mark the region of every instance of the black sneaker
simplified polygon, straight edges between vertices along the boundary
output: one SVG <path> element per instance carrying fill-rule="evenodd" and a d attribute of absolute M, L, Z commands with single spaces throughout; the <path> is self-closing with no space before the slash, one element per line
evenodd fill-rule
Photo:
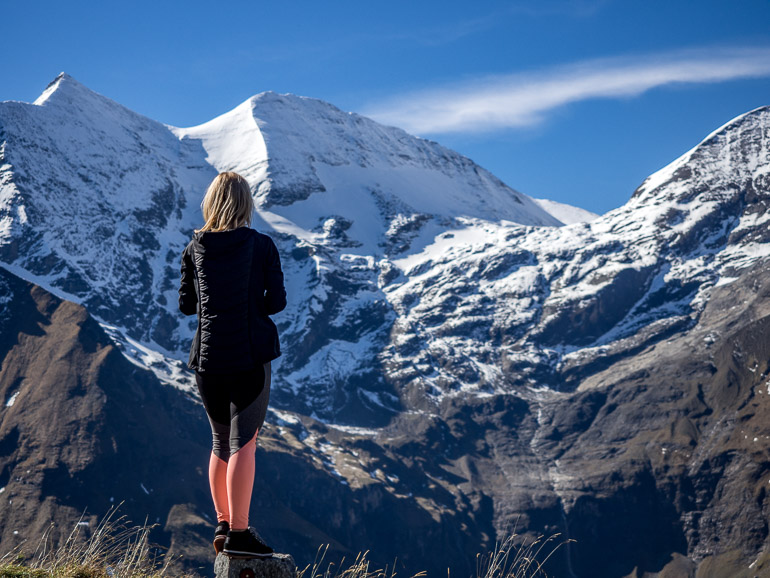
<path fill-rule="evenodd" d="M 223 553 L 234 558 L 267 558 L 271 557 L 273 553 L 273 549 L 266 545 L 257 532 L 255 528 L 249 527 L 247 530 L 239 531 L 230 530 L 224 544 Z"/>
<path fill-rule="evenodd" d="M 229 524 L 226 520 L 217 524 L 215 531 L 215 536 L 213 542 L 214 548 L 217 555 L 222 552 L 227 535 L 229 531 Z"/>

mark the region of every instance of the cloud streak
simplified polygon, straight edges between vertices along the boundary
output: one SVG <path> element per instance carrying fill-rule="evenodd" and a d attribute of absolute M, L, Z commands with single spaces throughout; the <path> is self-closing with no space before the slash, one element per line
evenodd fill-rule
<path fill-rule="evenodd" d="M 589 99 L 634 97 L 655 88 L 675 84 L 714 83 L 740 79 L 770 76 L 770 47 L 745 49 L 694 50 L 640 57 L 622 57 L 580 62 L 540 72 L 470 79 L 461 83 L 399 96 L 371 105 L 364 113 L 382 123 L 398 126 L 414 134 L 428 134 L 482 132 L 531 126 L 543 122 L 554 110 L 569 104 Z"/>

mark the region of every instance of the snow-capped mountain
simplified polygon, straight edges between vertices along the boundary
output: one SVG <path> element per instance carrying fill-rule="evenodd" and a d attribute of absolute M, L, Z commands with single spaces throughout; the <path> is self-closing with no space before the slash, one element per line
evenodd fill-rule
<path fill-rule="evenodd" d="M 730 122 L 678 160 L 649 178 L 625 206 L 595 219 L 564 226 L 534 200 L 511 189 L 467 159 L 442 147 L 313 99 L 264 92 L 210 122 L 191 128 L 169 127 L 138 115 L 61 74 L 34 104 L 7 102 L 0 104 L 0 257 L 11 269 L 86 306 L 138 360 L 179 381 L 185 379 L 183 362 L 196 321 L 177 313 L 176 296 L 179 254 L 200 220 L 199 203 L 206 186 L 219 170 L 236 170 L 250 179 L 259 209 L 255 226 L 275 237 L 282 255 L 291 305 L 277 319 L 285 347 L 277 373 L 276 403 L 330 420 L 378 422 L 402 408 L 427 408 L 445 395 L 510 391 L 525 385 L 571 390 L 612 359 L 625 355 L 693 324 L 712 287 L 768 253 L 763 244 L 768 151 L 763 135 L 770 123 L 770 110 L 761 108 Z"/>
<path fill-rule="evenodd" d="M 94 93 L 67 76 L 61 74 L 34 103 L 0 102 L 0 236 L 0 258 L 14 269 L 69 298 L 85 304 L 98 318 L 126 328 L 132 336 L 173 348 L 178 331 L 178 317 L 170 312 L 176 299 L 177 255 L 173 254 L 191 232 L 198 207 L 200 186 L 216 172 L 203 159 L 199 144 L 177 138 L 169 129 Z"/>
<path fill-rule="evenodd" d="M 384 255 L 383 230 L 387 231 L 395 214 L 445 217 L 470 216 L 494 221 L 505 220 L 528 225 L 557 225 L 562 224 L 527 196 L 517 193 L 468 159 L 433 142 L 416 138 L 397 128 L 383 126 L 365 117 L 344 112 L 320 100 L 266 92 L 253 97 L 229 112 L 197 127 L 171 130 L 182 140 L 198 141 L 206 152 L 206 160 L 219 171 L 232 170 L 243 174 L 254 187 L 260 214 L 274 230 L 314 238 L 312 231 L 319 225 L 318 218 L 336 214 L 352 222 L 347 235 L 365 254 Z"/>
<path fill-rule="evenodd" d="M 391 257 L 411 254 L 463 217 L 552 227 L 562 224 L 528 197 L 514 191 L 468 159 L 438 145 L 313 99 L 263 92 L 231 111 L 198 127 L 180 129 L 154 122 L 84 87 L 65 73 L 56 78 L 34 103 L 8 102 L 0 103 L 0 258 L 13 270 L 85 306 L 145 363 L 163 366 L 166 374 L 184 380 L 181 363 L 164 363 L 163 358 L 183 360 L 196 322 L 177 313 L 176 298 L 179 256 L 194 227 L 201 223 L 199 204 L 208 182 L 221 170 L 237 170 L 250 179 L 259 208 L 256 226 L 274 236 L 282 250 L 292 302 L 281 323 L 290 345 L 293 335 L 304 343 L 288 366 L 301 367 L 322 347 L 303 337 L 317 319 L 330 320 L 330 282 L 341 275 L 346 286 L 359 289 L 332 297 L 335 309 L 347 302 L 348 311 L 386 308 L 376 279 L 392 274 Z M 328 358 L 335 375 L 347 376 L 345 367 Z M 383 310 L 382 322 L 394 315 Z"/>
<path fill-rule="evenodd" d="M 590 383 L 589 376 L 613 359 L 627 355 L 695 323 L 715 284 L 723 284 L 760 259 L 770 255 L 767 230 L 770 172 L 770 148 L 765 135 L 770 125 L 770 106 L 745 114 L 722 127 L 684 155 L 646 180 L 627 204 L 592 221 L 559 228 L 530 228 L 494 223 L 468 222 L 468 226 L 444 233 L 420 253 L 394 261 L 405 276 L 384 290 L 399 314 L 398 324 L 405 346 L 396 345 L 389 359 L 392 374 L 407 375 L 422 366 L 422 381 L 439 390 L 487 391 L 527 384 L 564 390 Z M 418 336 L 421 346 L 417 351 L 411 345 Z M 441 367 L 429 362 L 441 358 Z"/>

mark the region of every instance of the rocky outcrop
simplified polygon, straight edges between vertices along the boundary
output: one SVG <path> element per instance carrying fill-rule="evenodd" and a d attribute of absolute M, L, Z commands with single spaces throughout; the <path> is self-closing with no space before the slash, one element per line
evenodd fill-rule
<path fill-rule="evenodd" d="M 293 558 L 287 554 L 274 554 L 271 558 L 261 559 L 238 559 L 219 554 L 216 559 L 214 566 L 216 578 L 295 578 L 297 571 Z"/>

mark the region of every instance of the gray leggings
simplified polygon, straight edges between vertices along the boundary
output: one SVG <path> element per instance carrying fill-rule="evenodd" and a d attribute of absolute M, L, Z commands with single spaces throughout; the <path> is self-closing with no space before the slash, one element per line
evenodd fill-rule
<path fill-rule="evenodd" d="M 271 364 L 268 362 L 251 371 L 224 374 L 196 373 L 196 382 L 211 425 L 213 437 L 213 453 L 219 458 L 225 461 L 252 439 L 264 423 L 269 400 L 271 376 Z"/>

